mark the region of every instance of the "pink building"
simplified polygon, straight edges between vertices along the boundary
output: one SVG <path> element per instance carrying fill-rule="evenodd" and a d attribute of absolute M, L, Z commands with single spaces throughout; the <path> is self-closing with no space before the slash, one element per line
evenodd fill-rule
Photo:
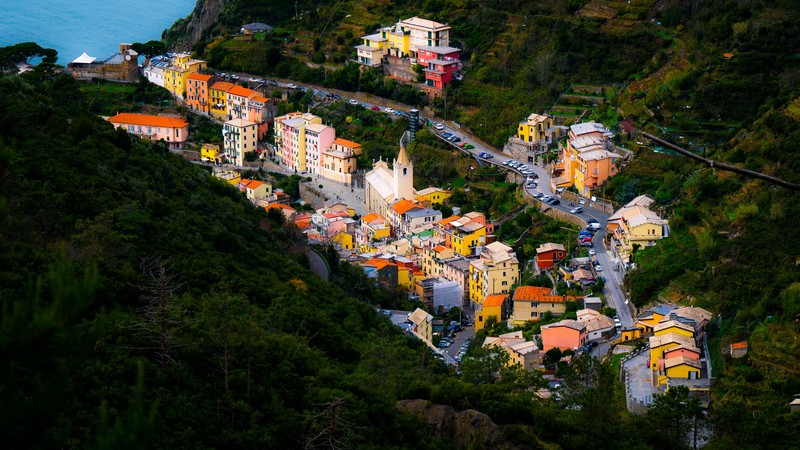
<path fill-rule="evenodd" d="M 330 149 L 336 138 L 334 128 L 326 125 L 314 123 L 306 126 L 305 143 L 306 170 L 311 173 L 319 175 L 321 172 L 323 151 Z"/>
<path fill-rule="evenodd" d="M 163 139 L 171 149 L 182 149 L 188 139 L 189 133 L 189 123 L 179 117 L 170 117 L 131 113 L 121 113 L 106 120 L 113 124 L 115 128 L 125 128 L 129 133 L 134 134 L 146 139 L 158 141 Z"/>
<path fill-rule="evenodd" d="M 274 119 L 274 110 L 277 102 L 262 96 L 259 92 L 239 86 L 235 86 L 226 92 L 226 109 L 229 119 L 240 118 L 258 124 L 258 136 L 260 140 L 269 129 L 269 125 Z"/>
<path fill-rule="evenodd" d="M 546 352 L 552 348 L 558 348 L 562 350 L 575 350 L 584 344 L 586 340 L 586 327 L 584 323 L 569 319 L 565 319 L 555 323 L 547 325 L 541 326 L 541 332 L 543 348 L 542 351 Z"/>

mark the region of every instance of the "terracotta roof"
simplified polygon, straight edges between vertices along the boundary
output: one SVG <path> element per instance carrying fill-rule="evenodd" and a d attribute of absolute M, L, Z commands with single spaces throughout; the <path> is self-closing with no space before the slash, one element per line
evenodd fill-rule
<path fill-rule="evenodd" d="M 461 216 L 454 215 L 447 218 L 442 219 L 438 224 L 443 226 L 448 224 L 451 222 L 458 220 L 460 217 Z"/>
<path fill-rule="evenodd" d="M 740 342 L 732 344 L 731 347 L 733 349 L 743 349 L 748 348 L 748 343 L 745 341 L 741 342 Z"/>
<path fill-rule="evenodd" d="M 422 206 L 405 199 L 401 199 L 390 206 L 394 211 L 400 214 L 406 213 L 406 212 L 416 208 L 422 208 Z"/>
<path fill-rule="evenodd" d="M 362 217 L 362 221 L 368 223 L 369 223 L 377 219 L 382 219 L 382 217 L 378 214 L 374 213 L 370 213 Z"/>
<path fill-rule="evenodd" d="M 228 91 L 237 85 L 234 84 L 229 82 L 219 81 L 213 84 L 210 88 L 210 89 L 223 91 Z"/>
<path fill-rule="evenodd" d="M 266 184 L 267 183 L 257 180 L 250 180 L 246 185 L 247 188 L 252 189 L 256 189 L 261 186 Z"/>
<path fill-rule="evenodd" d="M 438 245 L 432 249 L 436 252 L 441 252 L 445 250 L 446 250 L 447 247 L 440 245 Z"/>
<path fill-rule="evenodd" d="M 361 147 L 361 144 L 348 140 L 340 138 L 336 138 L 334 142 L 339 145 L 346 146 L 344 147 L 352 148 Z"/>
<path fill-rule="evenodd" d="M 495 294 L 491 295 L 487 295 L 482 305 L 485 307 L 501 306 L 506 299 L 508 298 L 508 294 Z"/>
<path fill-rule="evenodd" d="M 174 128 L 181 128 L 186 127 L 190 124 L 181 118 L 177 117 L 156 116 L 143 114 L 131 113 L 121 113 L 108 119 L 109 122 L 115 123 L 161 127 Z"/>
<path fill-rule="evenodd" d="M 520 286 L 515 290 L 513 300 L 516 301 L 536 301 L 548 303 L 562 303 L 571 300 L 575 300 L 577 297 L 571 296 L 551 295 L 551 291 L 549 288 L 534 286 Z"/>
<path fill-rule="evenodd" d="M 261 96 L 255 96 L 250 99 L 253 101 L 264 103 L 265 103 L 269 101 L 269 98 L 268 98 Z"/>
<path fill-rule="evenodd" d="M 363 263 L 362 265 L 366 265 L 375 267 L 379 270 L 380 270 L 387 266 L 394 265 L 396 265 L 386 259 L 378 258 L 373 258 Z"/>
<path fill-rule="evenodd" d="M 272 203 L 266 206 L 265 205 L 265 210 L 269 210 L 275 208 L 277 208 L 287 210 L 296 211 L 295 209 L 287 205 L 279 203 Z"/>
<path fill-rule="evenodd" d="M 236 85 L 235 85 L 227 92 L 230 94 L 239 96 L 248 97 L 251 95 L 256 93 L 256 91 Z"/>
<path fill-rule="evenodd" d="M 187 79 L 191 79 L 203 81 L 208 81 L 214 76 L 212 75 L 202 74 L 196 73 L 192 73 L 187 76 Z"/>

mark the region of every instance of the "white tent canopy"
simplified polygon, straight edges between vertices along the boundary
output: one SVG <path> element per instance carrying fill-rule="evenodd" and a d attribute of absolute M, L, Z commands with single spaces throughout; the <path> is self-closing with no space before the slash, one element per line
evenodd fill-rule
<path fill-rule="evenodd" d="M 86 52 L 83 52 L 81 56 L 72 61 L 73 64 L 77 63 L 78 64 L 88 64 L 92 63 L 97 59 L 94 57 L 89 56 Z"/>

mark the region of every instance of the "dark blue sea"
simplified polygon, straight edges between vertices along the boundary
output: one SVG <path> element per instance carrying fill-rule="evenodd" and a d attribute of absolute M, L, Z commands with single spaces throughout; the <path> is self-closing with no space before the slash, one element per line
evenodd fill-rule
<path fill-rule="evenodd" d="M 31 41 L 36 42 L 43 47 L 53 48 L 58 51 L 59 64 L 65 65 L 85 52 L 99 60 L 103 60 L 117 53 L 119 43 L 143 42 L 160 39 L 162 31 L 179 19 L 189 16 L 197 0 L 139 0 L 131 1 L 109 0 L 0 0 L 0 46 Z"/>

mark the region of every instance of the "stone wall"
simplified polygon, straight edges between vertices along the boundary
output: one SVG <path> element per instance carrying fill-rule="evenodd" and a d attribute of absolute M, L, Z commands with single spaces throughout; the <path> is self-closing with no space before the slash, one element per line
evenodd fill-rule
<path fill-rule="evenodd" d="M 304 183 L 301 183 L 299 187 L 301 199 L 312 206 L 315 210 L 323 208 L 324 204 L 328 197 L 311 182 Z"/>

